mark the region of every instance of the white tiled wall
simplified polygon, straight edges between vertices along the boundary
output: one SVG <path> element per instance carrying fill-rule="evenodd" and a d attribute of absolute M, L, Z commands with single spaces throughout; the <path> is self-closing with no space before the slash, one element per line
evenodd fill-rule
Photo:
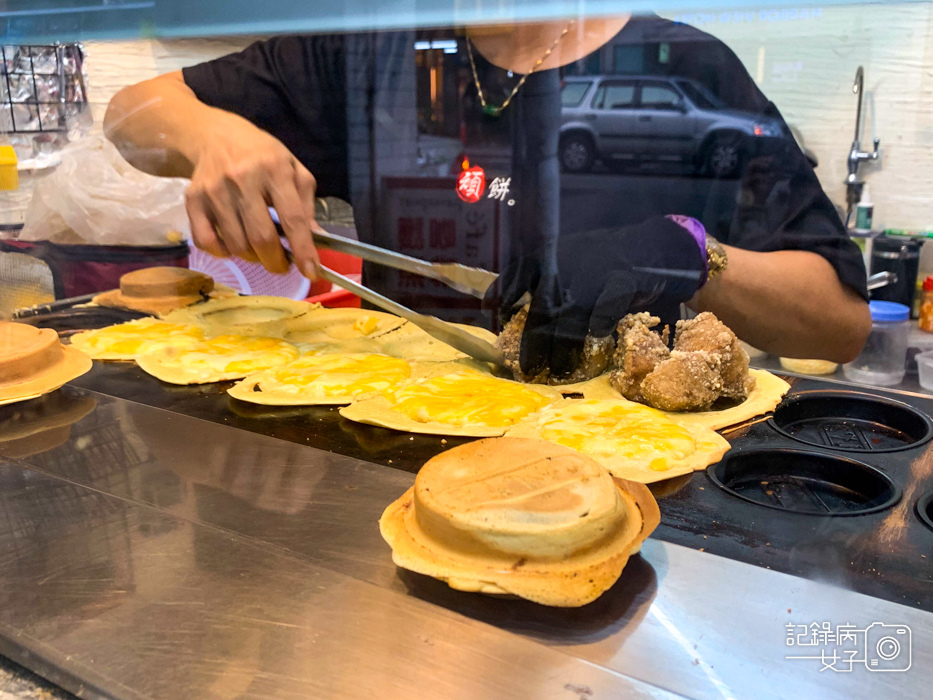
<path fill-rule="evenodd" d="M 851 89 L 858 65 L 865 66 L 862 149 L 869 150 L 873 136 L 881 138 L 882 163 L 862 166 L 875 204 L 875 228 L 907 228 L 933 230 L 933 39 L 933 3 L 882 2 L 839 7 L 729 12 L 695 12 L 672 16 L 717 36 L 735 51 L 768 97 L 778 106 L 787 121 L 801 130 L 807 146 L 819 156 L 818 176 L 833 202 L 842 203 L 845 199 L 846 160 L 853 138 L 857 100 Z"/>
<path fill-rule="evenodd" d="M 100 128 L 110 98 L 121 88 L 131 84 L 242 49 L 254 41 L 255 37 L 226 37 L 217 39 L 191 39 L 166 41 L 142 40 L 85 43 L 89 81 L 88 90 L 96 129 Z"/>

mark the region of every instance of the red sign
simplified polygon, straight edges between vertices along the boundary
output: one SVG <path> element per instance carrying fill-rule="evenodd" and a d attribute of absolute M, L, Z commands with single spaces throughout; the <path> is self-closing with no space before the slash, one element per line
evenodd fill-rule
<path fill-rule="evenodd" d="M 501 270 L 508 246 L 502 244 L 508 240 L 508 204 L 488 196 L 494 174 L 488 173 L 485 191 L 476 202 L 465 206 L 459 195 L 456 177 L 390 177 L 383 180 L 386 197 L 383 225 L 378 227 L 377 245 L 434 262 L 457 262 L 494 271 Z M 480 301 L 456 291 L 437 281 L 404 272 L 385 271 L 385 277 L 379 290 L 399 302 L 445 319 L 465 323 L 485 323 Z"/>
<path fill-rule="evenodd" d="M 456 189 L 457 193 L 461 200 L 470 203 L 476 203 L 482 196 L 485 190 L 486 185 L 485 174 L 484 170 L 478 166 L 466 168 L 458 175 Z"/>

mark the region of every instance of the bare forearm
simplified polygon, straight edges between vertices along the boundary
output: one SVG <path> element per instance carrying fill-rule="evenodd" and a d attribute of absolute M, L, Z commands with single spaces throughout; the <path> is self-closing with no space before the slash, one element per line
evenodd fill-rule
<path fill-rule="evenodd" d="M 728 247 L 729 265 L 723 273 L 704 286 L 690 304 L 696 310 L 713 312 L 745 341 L 762 350 L 783 356 L 822 359 L 844 362 L 851 361 L 861 348 L 871 328 L 871 321 L 867 305 L 853 290 L 840 283 L 830 263 L 817 254 L 803 251 L 754 252 Z"/>
<path fill-rule="evenodd" d="M 116 94 L 110 102 L 104 121 L 104 132 L 129 162 L 139 169 L 154 175 L 184 177 L 190 177 L 196 161 L 198 147 L 215 123 L 219 120 L 234 116 L 203 104 L 185 83 L 179 71 L 127 87 Z"/>
<path fill-rule="evenodd" d="M 239 115 L 204 104 L 184 82 L 181 72 L 175 72 L 125 88 L 112 98 L 105 120 L 105 133 L 132 165 L 153 175 L 191 178 L 185 201 L 195 245 L 217 256 L 235 255 L 264 265 L 270 271 L 284 274 L 290 267 L 267 206 L 274 205 L 298 268 L 313 281 L 319 263 L 311 232 L 319 228 L 314 220 L 316 182 L 312 173 L 276 138 Z"/>

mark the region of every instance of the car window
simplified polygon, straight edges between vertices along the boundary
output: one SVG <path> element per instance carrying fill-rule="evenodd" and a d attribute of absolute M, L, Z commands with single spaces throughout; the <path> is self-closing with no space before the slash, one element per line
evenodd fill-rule
<path fill-rule="evenodd" d="M 695 105 L 701 109 L 721 109 L 723 105 L 716 101 L 713 97 L 694 84 L 686 81 L 678 81 L 678 85 L 686 94 Z"/>
<path fill-rule="evenodd" d="M 593 106 L 598 109 L 620 109 L 633 107 L 635 102 L 635 84 L 631 83 L 603 83 L 598 90 L 593 102 Z"/>
<path fill-rule="evenodd" d="M 567 82 L 563 87 L 561 93 L 561 103 L 563 107 L 578 107 L 581 103 L 586 92 L 593 83 L 590 81 L 583 81 L 577 82 Z"/>
<path fill-rule="evenodd" d="M 642 86 L 641 107 L 652 109 L 673 109 L 680 103 L 681 99 L 679 94 L 673 89 L 667 86 L 659 84 L 645 84 Z"/>

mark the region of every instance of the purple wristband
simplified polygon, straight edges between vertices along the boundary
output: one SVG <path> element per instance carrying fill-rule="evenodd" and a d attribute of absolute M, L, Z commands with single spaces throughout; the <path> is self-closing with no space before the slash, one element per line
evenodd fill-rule
<path fill-rule="evenodd" d="M 692 217 L 682 215 L 670 214 L 665 217 L 683 228 L 691 234 L 698 246 L 703 260 L 704 270 L 704 282 L 709 272 L 706 250 L 706 243 L 707 233 L 705 228 L 700 221 Z"/>

